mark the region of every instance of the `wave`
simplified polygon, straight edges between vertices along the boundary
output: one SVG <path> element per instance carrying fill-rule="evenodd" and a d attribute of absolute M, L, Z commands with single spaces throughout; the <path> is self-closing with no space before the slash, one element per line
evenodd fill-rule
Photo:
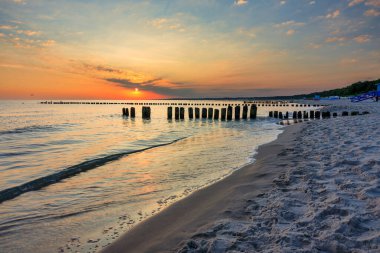
<path fill-rule="evenodd" d="M 11 129 L 11 130 L 0 131 L 0 135 L 13 134 L 17 134 L 29 132 L 38 132 L 49 131 L 53 131 L 57 128 L 55 126 L 49 125 L 31 125 L 33 126 L 29 126 L 20 128 Z"/>
<path fill-rule="evenodd" d="M 83 162 L 47 176 L 42 177 L 20 185 L 0 191 L 0 203 L 1 203 L 7 200 L 10 200 L 26 192 L 35 191 L 48 186 L 59 182 L 63 180 L 74 176 L 82 172 L 88 171 L 104 165 L 108 163 L 119 159 L 123 157 L 131 154 L 145 151 L 151 149 L 172 144 L 179 141 L 187 138 L 188 137 L 183 137 L 167 143 L 160 144 L 137 150 L 125 152 L 114 154 L 99 158 Z"/>

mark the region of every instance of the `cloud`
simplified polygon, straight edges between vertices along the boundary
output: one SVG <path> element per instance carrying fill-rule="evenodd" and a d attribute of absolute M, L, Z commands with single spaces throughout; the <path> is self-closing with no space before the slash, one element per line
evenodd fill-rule
<path fill-rule="evenodd" d="M 253 39 L 254 38 L 256 38 L 256 34 L 255 30 L 257 29 L 251 28 L 252 29 L 239 28 L 237 32 L 238 32 L 238 34 L 246 36 Z"/>
<path fill-rule="evenodd" d="M 5 35 L 6 34 L 0 33 L 0 37 L 4 37 Z"/>
<path fill-rule="evenodd" d="M 91 70 L 96 70 L 98 71 L 111 73 L 122 74 L 123 72 L 123 71 L 118 69 L 106 66 L 100 65 L 94 65 L 83 63 L 83 67 L 86 69 Z"/>
<path fill-rule="evenodd" d="M 234 3 L 234 5 L 239 6 L 246 5 L 248 2 L 248 0 L 235 0 Z"/>
<path fill-rule="evenodd" d="M 365 43 L 370 41 L 370 36 L 368 35 L 361 35 L 354 38 L 354 40 L 358 43 Z"/>
<path fill-rule="evenodd" d="M 288 21 L 280 23 L 274 25 L 274 27 L 279 28 L 293 27 L 296 26 L 304 26 L 305 24 L 306 23 L 299 22 L 293 21 L 295 20 L 292 20 Z"/>
<path fill-rule="evenodd" d="M 358 62 L 357 59 L 353 58 L 345 58 L 341 60 L 340 63 L 344 65 L 348 65 L 357 63 Z"/>
<path fill-rule="evenodd" d="M 365 1 L 366 0 L 353 0 L 349 2 L 348 6 L 351 7 L 361 3 Z"/>
<path fill-rule="evenodd" d="M 40 35 L 41 33 L 40 31 L 24 30 L 18 30 L 17 33 L 19 34 L 23 34 L 29 36 L 33 36 Z"/>
<path fill-rule="evenodd" d="M 325 42 L 330 43 L 339 42 L 343 42 L 347 40 L 347 38 L 345 37 L 330 37 L 326 39 Z"/>
<path fill-rule="evenodd" d="M 138 88 L 139 90 L 153 92 L 158 94 L 170 96 L 175 97 L 189 97 L 200 96 L 193 89 L 187 88 L 169 87 L 161 86 L 160 87 L 159 82 L 166 81 L 161 78 L 154 79 L 146 81 L 147 82 L 139 83 L 133 82 L 127 79 L 107 78 L 109 79 L 105 79 L 106 81 L 114 83 L 122 87 L 131 89 Z M 180 83 L 176 83 L 175 85 L 180 85 Z"/>
<path fill-rule="evenodd" d="M 158 19 L 154 19 L 149 22 L 150 25 L 158 29 L 167 30 L 174 30 L 182 32 L 186 31 L 182 24 L 173 19 L 161 18 L 156 18 Z"/>
<path fill-rule="evenodd" d="M 364 14 L 366 16 L 379 16 L 380 14 L 380 12 L 374 9 L 369 9 L 371 10 L 367 10 Z"/>
<path fill-rule="evenodd" d="M 291 29 L 287 31 L 286 34 L 286 35 L 290 36 L 294 35 L 296 31 L 293 29 Z"/>
<path fill-rule="evenodd" d="M 26 1 L 24 0 L 12 0 L 14 3 L 19 4 L 26 4 Z"/>
<path fill-rule="evenodd" d="M 340 15 L 340 10 L 336 10 L 336 11 L 329 13 L 325 16 L 327 19 L 331 19 L 336 18 Z"/>
<path fill-rule="evenodd" d="M 309 4 L 311 5 L 313 5 L 317 2 L 315 1 L 310 1 Z"/>
<path fill-rule="evenodd" d="M 321 44 L 311 43 L 309 43 L 308 47 L 312 49 L 317 49 L 321 48 Z"/>
<path fill-rule="evenodd" d="M 365 4 L 365 5 L 369 6 L 380 7 L 380 0 L 367 0 Z"/>
<path fill-rule="evenodd" d="M 0 29 L 5 30 L 12 30 L 17 28 L 17 26 L 4 25 L 0 25 Z"/>
<path fill-rule="evenodd" d="M 54 40 L 49 40 L 42 42 L 42 44 L 41 45 L 45 47 L 50 47 L 55 45 L 56 43 L 56 41 Z"/>
<path fill-rule="evenodd" d="M 284 1 L 280 1 L 280 5 L 285 5 L 286 3 L 286 1 L 282 0 Z"/>

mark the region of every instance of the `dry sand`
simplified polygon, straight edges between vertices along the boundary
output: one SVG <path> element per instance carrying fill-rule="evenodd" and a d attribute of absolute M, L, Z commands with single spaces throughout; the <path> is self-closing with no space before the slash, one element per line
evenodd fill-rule
<path fill-rule="evenodd" d="M 165 210 L 140 224 L 106 248 L 103 252 L 338 252 L 380 252 L 380 103 L 367 103 L 355 104 L 345 101 L 332 102 L 330 111 L 354 110 L 371 112 L 372 114 L 312 121 L 287 127 L 285 132 L 275 141 L 259 148 L 256 162 L 239 170 L 225 179 L 195 193 L 171 206 Z"/>

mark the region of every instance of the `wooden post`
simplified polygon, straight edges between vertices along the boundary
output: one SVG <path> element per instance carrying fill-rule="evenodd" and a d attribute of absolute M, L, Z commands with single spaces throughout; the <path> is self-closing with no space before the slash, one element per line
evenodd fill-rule
<path fill-rule="evenodd" d="M 289 113 L 288 110 L 285 114 L 285 117 L 283 118 L 288 119 L 289 117 Z"/>
<path fill-rule="evenodd" d="M 214 112 L 214 120 L 218 120 L 219 118 L 219 109 L 215 109 Z"/>
<path fill-rule="evenodd" d="M 122 115 L 125 116 L 126 115 L 125 110 L 125 108 L 122 108 Z"/>
<path fill-rule="evenodd" d="M 308 119 L 309 118 L 308 113 L 307 111 L 304 111 L 303 114 L 304 119 Z"/>
<path fill-rule="evenodd" d="M 269 117 L 273 117 L 273 111 L 270 111 L 269 113 Z"/>
<path fill-rule="evenodd" d="M 213 119 L 213 108 L 208 108 L 208 119 Z"/>
<path fill-rule="evenodd" d="M 346 111 L 343 111 L 342 114 L 342 116 L 348 116 L 350 114 Z"/>
<path fill-rule="evenodd" d="M 283 113 L 281 112 L 279 112 L 279 118 L 282 119 L 283 119 Z"/>
<path fill-rule="evenodd" d="M 145 119 L 150 119 L 151 109 L 150 107 L 142 107 L 142 118 Z"/>
<path fill-rule="evenodd" d="M 193 119 L 194 115 L 193 114 L 193 108 L 191 107 L 188 108 L 189 119 Z"/>
<path fill-rule="evenodd" d="M 240 106 L 235 106 L 235 120 L 239 120 L 240 118 Z"/>
<path fill-rule="evenodd" d="M 310 111 L 310 118 L 313 119 L 314 117 L 314 111 Z"/>
<path fill-rule="evenodd" d="M 168 107 L 167 110 L 167 119 L 170 119 L 171 121 L 172 117 L 172 110 L 173 112 L 172 107 Z"/>
<path fill-rule="evenodd" d="M 352 111 L 351 114 L 351 116 L 354 116 L 359 115 L 359 112 L 357 111 Z"/>
<path fill-rule="evenodd" d="M 198 119 L 200 118 L 200 109 L 199 108 L 195 108 L 195 118 Z"/>
<path fill-rule="evenodd" d="M 256 104 L 252 104 L 251 106 L 250 113 L 250 118 L 252 119 L 256 119 L 257 115 L 257 108 Z"/>
<path fill-rule="evenodd" d="M 333 116 L 334 118 L 338 116 L 339 115 L 335 112 L 334 111 Z"/>
<path fill-rule="evenodd" d="M 226 120 L 226 115 L 227 109 L 226 108 L 222 108 L 221 111 L 221 120 L 224 121 Z"/>
<path fill-rule="evenodd" d="M 297 113 L 298 112 L 294 111 L 292 117 L 294 119 L 298 118 L 297 117 Z"/>
<path fill-rule="evenodd" d="M 135 107 L 131 107 L 130 114 L 131 112 L 131 118 L 135 118 Z"/>
<path fill-rule="evenodd" d="M 184 119 L 184 111 L 185 111 L 183 107 L 181 107 L 180 110 L 180 119 Z"/>
<path fill-rule="evenodd" d="M 205 119 L 207 118 L 207 109 L 206 108 L 202 108 L 202 118 Z"/>
<path fill-rule="evenodd" d="M 316 111 L 315 113 L 315 117 L 316 119 L 320 119 L 321 113 L 320 111 Z"/>
<path fill-rule="evenodd" d="M 248 117 L 248 106 L 246 105 L 244 105 L 243 108 L 242 118 L 245 119 L 249 118 Z"/>
<path fill-rule="evenodd" d="M 232 120 L 232 106 L 228 106 L 227 111 L 227 120 Z"/>
<path fill-rule="evenodd" d="M 179 120 L 180 116 L 179 113 L 180 115 L 179 111 L 179 107 L 175 107 L 175 119 L 178 120 Z"/>
<path fill-rule="evenodd" d="M 274 118 L 278 118 L 279 116 L 278 111 L 274 111 Z"/>
<path fill-rule="evenodd" d="M 302 112 L 300 111 L 298 111 L 297 118 L 302 119 Z"/>

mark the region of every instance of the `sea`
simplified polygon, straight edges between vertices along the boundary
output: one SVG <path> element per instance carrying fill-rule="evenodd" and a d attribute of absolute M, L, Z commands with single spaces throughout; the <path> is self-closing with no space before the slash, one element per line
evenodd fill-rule
<path fill-rule="evenodd" d="M 121 109 L 128 106 L 120 101 L 111 101 L 107 104 L 44 104 L 37 100 L 18 101 L 0 101 L 0 207 L 0 251 L 5 253 L 20 252 L 98 252 L 139 223 L 164 209 L 173 203 L 200 189 L 220 180 L 253 161 L 258 146 L 275 140 L 282 131 L 282 126 L 278 125 L 275 119 L 264 117 L 254 119 L 225 121 L 205 119 L 196 119 L 190 120 L 185 113 L 185 120 L 167 120 L 167 105 L 152 106 L 151 119 L 141 119 L 141 106 L 136 106 L 136 118 L 124 117 Z M 209 102 L 197 100 L 200 104 Z"/>

